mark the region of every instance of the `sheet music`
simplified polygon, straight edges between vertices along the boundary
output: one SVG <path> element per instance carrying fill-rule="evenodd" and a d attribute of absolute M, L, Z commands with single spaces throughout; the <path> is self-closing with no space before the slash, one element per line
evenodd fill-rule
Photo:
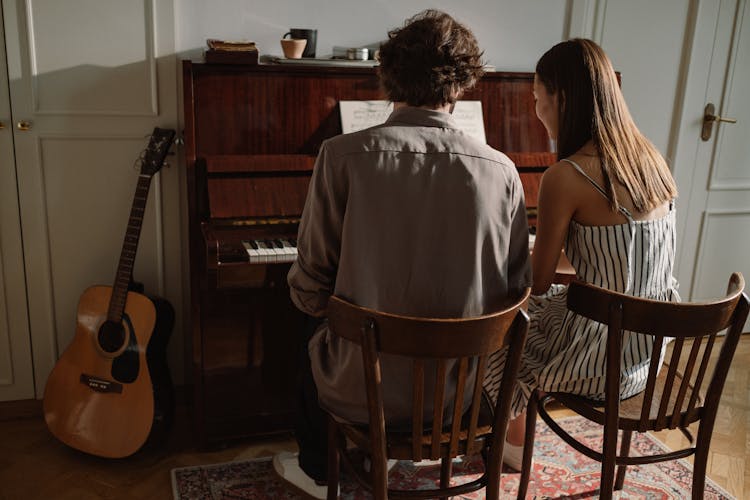
<path fill-rule="evenodd" d="M 482 106 L 481 101 L 457 101 L 453 111 L 452 115 L 461 130 L 467 134 L 475 138 L 483 143 L 486 143 L 486 138 L 483 119 Z"/>
<path fill-rule="evenodd" d="M 364 101 L 339 101 L 342 127 L 342 132 L 346 134 L 374 126 L 385 122 L 393 109 L 393 103 L 383 100 L 368 100 Z"/>
<path fill-rule="evenodd" d="M 339 101 L 342 129 L 342 133 L 350 133 L 383 123 L 393 110 L 393 103 L 383 100 L 368 100 L 364 101 Z M 469 135 L 484 143 L 486 142 L 486 137 L 484 127 L 481 101 L 458 101 L 452 114 L 459 128 Z"/>

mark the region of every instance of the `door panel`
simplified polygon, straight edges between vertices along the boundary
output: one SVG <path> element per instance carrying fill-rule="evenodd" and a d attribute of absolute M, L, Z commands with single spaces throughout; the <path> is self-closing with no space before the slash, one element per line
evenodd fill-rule
<path fill-rule="evenodd" d="M 730 56 L 726 82 L 724 88 L 722 104 L 719 110 L 720 115 L 738 120 L 735 124 L 725 122 L 714 128 L 717 144 L 709 190 L 750 190 L 750 128 L 750 100 L 747 95 L 748 83 L 750 79 L 750 13 L 746 3 L 740 5 L 741 9 L 735 22 L 740 24 L 733 29 L 736 35 Z"/>
<path fill-rule="evenodd" d="M 72 341 L 73 330 L 69 327 L 75 324 L 79 294 L 71 294 L 70 290 L 83 290 L 95 284 L 111 285 L 114 281 L 116 268 L 123 242 L 135 190 L 137 169 L 134 160 L 144 143 L 144 137 L 88 137 L 51 136 L 39 138 L 39 148 L 44 159 L 42 164 L 43 196 L 47 209 L 45 215 L 47 225 L 51 275 L 55 278 L 52 289 L 55 312 L 55 327 L 59 349 L 63 349 Z M 134 275 L 151 292 L 159 289 L 158 279 L 160 259 L 157 251 L 160 238 L 156 218 L 161 216 L 161 207 L 157 206 L 154 193 L 159 191 L 159 175 L 153 178 L 144 216 Z M 101 162 L 86 161 L 90 158 L 110 158 L 105 169 Z"/>
<path fill-rule="evenodd" d="M 715 298 L 727 287 L 728 265 L 737 265 L 742 266 L 747 259 L 746 246 L 733 244 L 734 240 L 728 237 L 737 233 L 737 228 L 750 228 L 750 211 L 709 211 L 704 211 L 700 244 L 696 261 L 694 299 L 698 300 Z M 746 279 L 750 278 L 748 274 L 744 272 Z"/>
<path fill-rule="evenodd" d="M 30 13 L 26 27 L 32 41 L 30 65 L 34 82 L 32 97 L 35 114 L 104 114 L 153 116 L 157 114 L 156 63 L 153 47 L 155 25 L 153 19 L 151 2 L 142 0 L 122 2 L 91 0 L 60 1 L 56 0 L 29 0 Z M 73 11 L 75 22 L 64 23 L 60 20 L 70 18 Z M 126 42 L 114 48 L 116 41 Z"/>

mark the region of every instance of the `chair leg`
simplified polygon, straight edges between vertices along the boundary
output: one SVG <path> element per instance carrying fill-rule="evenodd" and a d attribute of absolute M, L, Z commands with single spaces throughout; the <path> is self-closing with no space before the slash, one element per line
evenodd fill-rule
<path fill-rule="evenodd" d="M 370 457 L 371 461 L 370 472 L 370 477 L 372 489 L 372 495 L 374 500 L 388 500 L 388 480 L 387 457 L 384 446 L 384 448 L 375 448 Z"/>
<path fill-rule="evenodd" d="M 526 421 L 522 467 L 519 483 L 517 497 L 520 500 L 524 499 L 526 495 L 530 478 L 537 416 L 538 410 L 537 410 L 539 394 L 538 391 L 534 391 L 531 395 L 527 406 Z"/>
<path fill-rule="evenodd" d="M 701 443 L 701 437 L 699 434 L 694 458 L 692 489 L 692 500 L 702 500 L 704 496 L 705 482 L 710 439 L 710 436 L 707 443 Z"/>
<path fill-rule="evenodd" d="M 440 484 L 440 488 L 447 488 L 450 486 L 450 482 L 452 474 L 452 459 L 450 456 L 450 451 L 448 447 L 446 447 L 446 451 L 443 453 L 443 457 L 441 459 L 441 469 Z M 448 500 L 448 497 L 439 497 L 443 500 Z"/>
<path fill-rule="evenodd" d="M 490 467 L 489 462 L 485 460 L 485 467 L 488 469 L 484 472 L 488 475 L 487 479 L 487 483 L 485 487 L 485 495 L 483 498 L 486 500 L 499 500 L 500 482 L 502 465 L 502 461 L 499 462 L 497 467 L 494 468 Z"/>
<path fill-rule="evenodd" d="M 633 431 L 623 431 L 620 452 L 620 457 L 628 457 L 629 453 L 632 435 Z M 623 489 L 627 465 L 619 465 L 617 468 L 616 478 L 614 486 L 614 490 L 618 491 Z"/>
<path fill-rule="evenodd" d="M 502 450 L 498 450 L 499 447 L 504 447 L 504 437 L 503 435 L 501 443 L 495 443 L 494 440 L 489 441 L 485 441 L 482 452 L 485 469 L 486 480 L 485 493 L 485 500 L 499 500 L 499 495 L 502 464 Z"/>
<path fill-rule="evenodd" d="M 328 469 L 327 500 L 334 500 L 337 498 L 339 477 L 339 436 L 338 427 L 334 419 L 328 414 Z"/>
<path fill-rule="evenodd" d="M 615 472 L 617 449 L 617 440 L 618 432 L 616 428 L 609 430 L 605 424 L 604 435 L 603 456 L 601 471 L 600 500 L 610 500 L 613 496 L 613 492 L 615 477 Z"/>

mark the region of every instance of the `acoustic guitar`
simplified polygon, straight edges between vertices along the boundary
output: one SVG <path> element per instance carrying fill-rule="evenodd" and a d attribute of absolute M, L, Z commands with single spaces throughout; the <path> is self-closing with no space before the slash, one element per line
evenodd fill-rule
<path fill-rule="evenodd" d="M 47 381 L 43 404 L 46 423 L 53 435 L 69 446 L 97 456 L 113 458 L 126 457 L 136 452 L 151 438 L 169 426 L 173 412 L 173 390 L 166 363 L 166 347 L 174 320 L 174 311 L 166 300 L 150 298 L 132 290 L 132 273 L 151 179 L 161 167 L 174 138 L 175 130 L 155 128 L 141 160 L 141 167 L 115 280 L 113 286 L 93 286 L 84 291 L 79 301 L 75 337 L 56 364 Z"/>

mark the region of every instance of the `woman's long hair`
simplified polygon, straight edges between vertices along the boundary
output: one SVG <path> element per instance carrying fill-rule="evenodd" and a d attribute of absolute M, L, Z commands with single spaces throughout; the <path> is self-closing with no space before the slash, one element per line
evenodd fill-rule
<path fill-rule="evenodd" d="M 665 160 L 655 147 L 636 127 L 626 105 L 610 60 L 600 46 L 588 39 L 571 39 L 554 46 L 541 57 L 536 66 L 536 74 L 549 93 L 558 93 L 558 160 L 574 154 L 591 139 L 600 157 L 605 186 L 613 210 L 618 210 L 619 204 L 614 187 L 615 179 L 627 189 L 638 212 L 646 212 L 677 196 L 677 188 Z"/>

